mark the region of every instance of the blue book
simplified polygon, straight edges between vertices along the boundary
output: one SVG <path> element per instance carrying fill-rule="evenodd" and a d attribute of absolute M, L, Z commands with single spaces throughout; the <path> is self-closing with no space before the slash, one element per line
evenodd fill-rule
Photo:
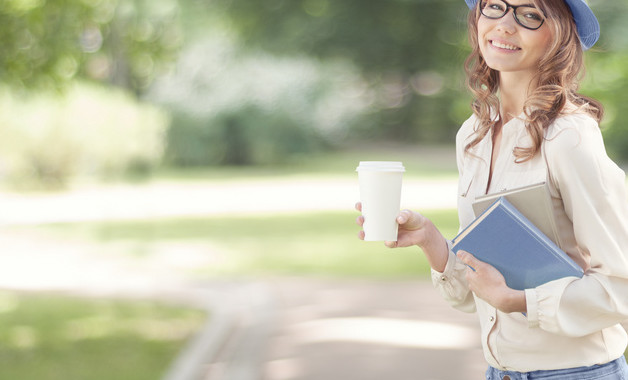
<path fill-rule="evenodd" d="M 475 219 L 472 223 L 453 239 L 453 251 L 463 250 L 472 254 L 477 258 L 494 266 L 504 277 L 508 286 L 514 289 L 521 290 L 532 288 L 553 280 L 571 276 L 582 278 L 583 270 L 574 261 L 503 197 L 500 197 L 487 209 Z"/>

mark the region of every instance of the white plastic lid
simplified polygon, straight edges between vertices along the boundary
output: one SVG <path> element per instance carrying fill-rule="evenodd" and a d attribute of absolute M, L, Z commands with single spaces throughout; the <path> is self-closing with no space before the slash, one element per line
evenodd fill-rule
<path fill-rule="evenodd" d="M 406 172 L 402 162 L 392 161 L 361 161 L 355 171 L 370 171 L 393 172 Z"/>

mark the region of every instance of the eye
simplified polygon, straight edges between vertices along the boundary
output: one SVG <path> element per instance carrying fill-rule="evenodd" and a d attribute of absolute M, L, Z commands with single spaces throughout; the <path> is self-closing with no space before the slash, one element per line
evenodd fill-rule
<path fill-rule="evenodd" d="M 524 19 L 531 21 L 539 22 L 544 20 L 542 13 L 538 10 L 534 8 L 524 8 L 519 11 Z"/>
<path fill-rule="evenodd" d="M 491 2 L 486 4 L 485 9 L 487 9 L 504 12 L 505 10 L 505 6 L 504 8 L 503 4 L 495 2 Z"/>

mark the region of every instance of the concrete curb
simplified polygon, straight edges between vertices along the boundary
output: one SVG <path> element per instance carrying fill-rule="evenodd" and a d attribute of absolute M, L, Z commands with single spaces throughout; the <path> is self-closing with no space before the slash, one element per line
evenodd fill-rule
<path fill-rule="evenodd" d="M 274 296 L 268 286 L 258 283 L 247 283 L 243 284 L 234 284 L 224 289 L 214 290 L 207 307 L 210 317 L 203 328 L 180 353 L 161 380 L 217 380 L 221 379 L 236 380 L 258 380 L 261 376 L 262 355 L 272 331 L 276 312 Z"/>
<path fill-rule="evenodd" d="M 208 363 L 212 361 L 212 358 L 216 357 L 234 329 L 236 317 L 233 310 L 231 310 L 225 305 L 214 304 L 208 307 L 209 316 L 208 320 L 203 328 L 196 337 L 191 340 L 178 356 L 161 380 L 197 380 L 202 379 Z"/>

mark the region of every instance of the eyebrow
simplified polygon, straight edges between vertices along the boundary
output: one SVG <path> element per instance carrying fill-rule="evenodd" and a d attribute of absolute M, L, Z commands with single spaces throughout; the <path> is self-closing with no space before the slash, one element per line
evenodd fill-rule
<path fill-rule="evenodd" d="M 538 6 L 532 3 L 527 3 L 525 4 L 511 4 L 511 6 L 520 7 L 530 7 L 538 9 L 540 9 Z M 483 0 L 480 2 L 485 3 L 486 3 L 490 0 Z M 510 4 L 510 2 L 507 3 Z"/>
<path fill-rule="evenodd" d="M 516 7 L 522 6 L 533 7 L 538 8 L 538 6 L 532 3 L 529 3 L 525 4 L 512 4 L 512 6 L 518 6 Z"/>

